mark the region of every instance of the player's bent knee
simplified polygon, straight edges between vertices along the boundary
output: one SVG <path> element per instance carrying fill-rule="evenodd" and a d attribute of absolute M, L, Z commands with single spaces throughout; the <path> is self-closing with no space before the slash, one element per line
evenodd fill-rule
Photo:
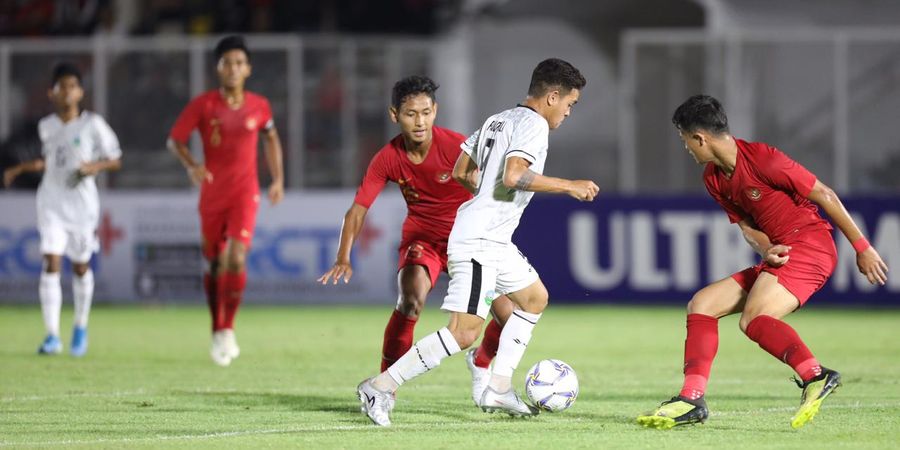
<path fill-rule="evenodd" d="M 401 295 L 397 310 L 408 317 L 417 317 L 420 315 L 426 300 L 424 296 L 412 295 Z"/>
<path fill-rule="evenodd" d="M 478 338 L 480 334 L 478 330 L 465 330 L 458 333 L 452 333 L 455 339 L 461 350 L 467 349 L 473 345 Z"/>
<path fill-rule="evenodd" d="M 721 308 L 715 298 L 703 290 L 702 290 L 694 294 L 694 295 L 687 305 L 687 314 L 701 314 L 715 317 L 719 317 L 722 315 Z"/>
<path fill-rule="evenodd" d="M 61 268 L 61 257 L 54 255 L 45 255 L 43 262 L 43 271 L 46 273 L 56 273 L 60 272 Z"/>
<path fill-rule="evenodd" d="M 227 271 L 232 272 L 241 272 L 245 270 L 245 266 L 246 260 L 245 255 L 239 252 L 234 252 L 230 254 L 225 263 L 225 267 Z"/>
<path fill-rule="evenodd" d="M 73 264 L 72 266 L 72 270 L 75 275 L 81 277 L 85 275 L 89 269 L 89 265 L 86 263 L 82 263 L 84 264 Z"/>
<path fill-rule="evenodd" d="M 472 346 L 480 335 L 483 321 L 474 321 L 470 320 L 466 321 L 460 320 L 455 321 L 451 321 L 450 325 L 448 325 L 448 329 L 453 336 L 460 348 L 464 350 Z"/>
<path fill-rule="evenodd" d="M 539 291 L 529 297 L 519 304 L 520 307 L 527 312 L 537 314 L 543 313 L 549 302 L 549 296 L 546 289 Z"/>
<path fill-rule="evenodd" d="M 753 320 L 761 315 L 751 311 L 745 311 L 741 316 L 738 324 L 741 331 L 746 334 L 748 326 Z"/>

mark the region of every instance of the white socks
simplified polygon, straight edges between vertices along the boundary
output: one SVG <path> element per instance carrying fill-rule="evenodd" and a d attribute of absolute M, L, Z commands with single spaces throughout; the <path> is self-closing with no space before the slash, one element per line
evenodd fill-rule
<path fill-rule="evenodd" d="M 493 363 L 492 373 L 489 385 L 494 391 L 502 393 L 508 391 L 511 387 L 511 377 L 523 357 L 528 344 L 532 336 L 532 332 L 541 315 L 530 313 L 520 310 L 515 310 L 510 316 L 503 328 L 500 336 L 498 350 Z"/>
<path fill-rule="evenodd" d="M 94 288 L 94 279 L 92 270 L 88 269 L 83 276 L 73 275 L 72 283 L 74 302 L 74 325 L 77 327 L 86 328 L 88 321 Z"/>
<path fill-rule="evenodd" d="M 47 333 L 54 336 L 59 336 L 59 331 L 60 313 L 62 301 L 62 292 L 59 272 L 53 273 L 49 273 L 42 271 L 40 276 L 39 287 L 39 295 L 44 322 Z"/>
<path fill-rule="evenodd" d="M 379 390 L 392 392 L 405 382 L 410 380 L 440 365 L 442 360 L 461 351 L 460 347 L 448 329 L 444 327 L 415 343 L 412 348 L 383 373 L 373 380 L 374 387 Z"/>

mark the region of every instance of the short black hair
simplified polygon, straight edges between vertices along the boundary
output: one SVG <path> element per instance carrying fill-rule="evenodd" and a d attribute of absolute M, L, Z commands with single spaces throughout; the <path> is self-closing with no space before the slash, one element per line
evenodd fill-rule
<path fill-rule="evenodd" d="M 549 58 L 539 63 L 534 69 L 528 91 L 528 95 L 532 97 L 541 97 L 551 90 L 556 89 L 560 90 L 561 94 L 566 95 L 573 89 L 577 89 L 581 90 L 586 84 L 586 80 L 579 70 L 569 63 L 563 60 L 556 58 Z"/>
<path fill-rule="evenodd" d="M 52 73 L 51 84 L 50 83 L 51 88 L 57 84 L 62 78 L 69 76 L 75 77 L 80 85 L 82 84 L 82 75 L 77 66 L 69 62 L 61 62 L 55 66 Z"/>
<path fill-rule="evenodd" d="M 391 105 L 398 111 L 401 105 L 408 97 L 417 95 L 424 94 L 431 98 L 433 102 L 436 101 L 435 92 L 439 87 L 433 80 L 425 76 L 414 75 L 403 78 L 395 83 L 392 90 Z"/>
<path fill-rule="evenodd" d="M 227 52 L 233 50 L 240 50 L 244 52 L 249 63 L 251 56 L 242 36 L 234 35 L 223 37 L 220 41 L 219 41 L 214 50 L 215 62 L 217 64 L 223 55 Z"/>
<path fill-rule="evenodd" d="M 675 111 L 672 118 L 673 124 L 681 131 L 689 133 L 699 130 L 704 130 L 716 134 L 727 133 L 729 130 L 727 117 L 723 107 L 719 101 L 713 97 L 708 95 L 694 95 L 681 104 Z"/>

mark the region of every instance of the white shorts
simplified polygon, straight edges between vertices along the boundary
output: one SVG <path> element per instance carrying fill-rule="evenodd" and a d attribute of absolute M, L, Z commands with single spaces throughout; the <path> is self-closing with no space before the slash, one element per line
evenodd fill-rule
<path fill-rule="evenodd" d="M 39 232 L 41 238 L 40 247 L 41 254 L 62 255 L 66 255 L 73 263 L 85 263 L 89 262 L 92 255 L 99 247 L 99 243 L 94 229 L 70 229 L 60 225 L 44 225 L 39 227 Z"/>
<path fill-rule="evenodd" d="M 500 245 L 487 245 L 478 251 L 449 255 L 448 268 L 450 278 L 447 295 L 441 308 L 447 311 L 472 314 L 487 318 L 491 304 L 496 297 L 521 290 L 540 280 L 536 270 L 528 263 L 527 259 L 514 244 Z"/>

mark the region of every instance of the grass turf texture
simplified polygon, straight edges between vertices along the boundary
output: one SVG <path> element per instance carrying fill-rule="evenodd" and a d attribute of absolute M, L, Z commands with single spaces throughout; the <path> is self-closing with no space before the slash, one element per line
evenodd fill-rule
<path fill-rule="evenodd" d="M 825 402 L 815 421 L 799 431 L 790 429 L 789 421 L 799 403 L 800 391 L 788 379 L 792 372 L 743 336 L 734 316 L 720 321 L 720 349 L 706 397 L 712 414 L 707 424 L 662 431 L 641 428 L 634 417 L 677 393 L 680 388 L 684 316 L 682 308 L 551 307 L 541 321 L 514 380 L 521 393 L 524 371 L 540 358 L 559 358 L 574 366 L 582 385 L 579 398 L 570 410 L 526 420 L 484 414 L 471 403 L 469 378 L 462 353 L 444 361 L 443 366 L 401 388 L 390 429 L 376 428 L 360 413 L 354 390 L 360 380 L 377 372 L 382 333 L 390 307 L 260 307 L 250 304 L 241 311 L 236 326 L 242 354 L 229 368 L 216 367 L 209 359 L 206 308 L 197 307 L 135 308 L 96 308 L 91 317 L 90 350 L 82 360 L 68 356 L 71 310 L 63 312 L 64 354 L 48 357 L 34 354 L 43 336 L 38 308 L 0 307 L 0 447 L 155 448 L 541 448 L 896 448 L 900 432 L 900 311 L 806 309 L 788 319 L 824 364 L 843 372 L 844 386 Z M 417 339 L 445 324 L 446 315 L 429 307 L 417 327 Z"/>

